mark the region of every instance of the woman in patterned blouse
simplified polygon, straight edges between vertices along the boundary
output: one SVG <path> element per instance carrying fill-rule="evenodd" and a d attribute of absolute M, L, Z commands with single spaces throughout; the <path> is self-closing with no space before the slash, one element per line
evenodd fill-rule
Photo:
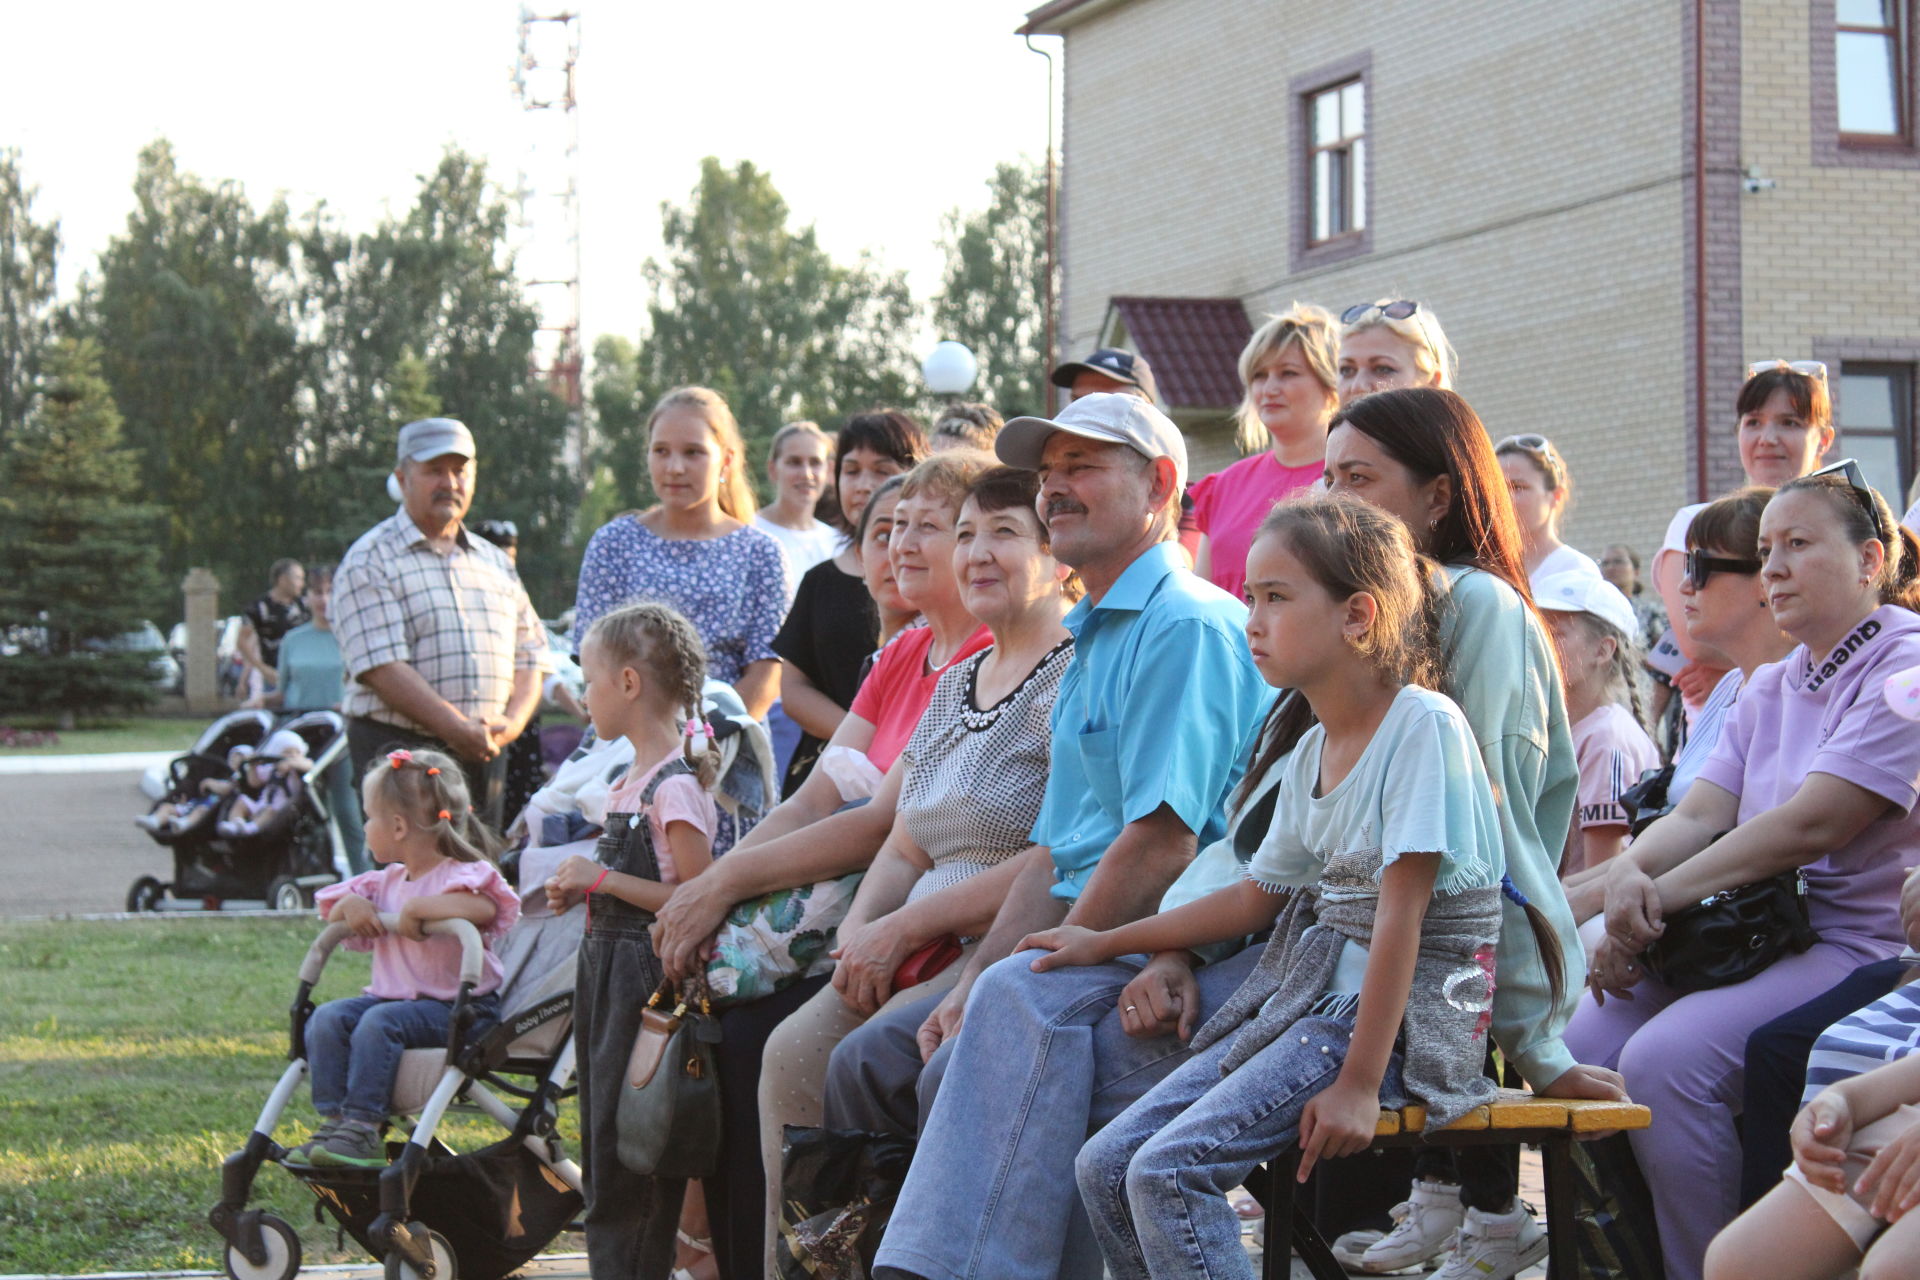
<path fill-rule="evenodd" d="M 787 609 L 785 552 L 770 536 L 748 524 L 757 508 L 747 479 L 744 446 L 732 412 L 720 394 L 700 386 L 671 390 L 652 411 L 647 423 L 649 477 L 660 502 L 644 511 L 623 513 L 598 530 L 587 545 L 579 577 L 574 634 L 576 647 L 595 619 L 623 605 L 651 599 L 672 605 L 694 623 L 706 648 L 710 677 L 734 685 L 751 715 L 763 718 L 778 695 L 780 662 L 771 645 Z"/>

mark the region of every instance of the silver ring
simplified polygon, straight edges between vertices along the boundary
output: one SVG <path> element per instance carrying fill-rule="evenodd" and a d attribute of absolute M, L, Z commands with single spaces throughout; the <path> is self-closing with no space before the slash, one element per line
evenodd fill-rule
<path fill-rule="evenodd" d="M 1125 1012 L 1130 1013 L 1136 1012 L 1136 1005 L 1127 1005 L 1125 1008 Z"/>

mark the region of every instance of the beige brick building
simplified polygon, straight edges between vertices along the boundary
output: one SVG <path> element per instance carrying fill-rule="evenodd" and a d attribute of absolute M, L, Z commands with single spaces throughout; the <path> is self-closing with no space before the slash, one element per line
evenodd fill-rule
<path fill-rule="evenodd" d="M 1416 298 L 1440 316 L 1462 360 L 1458 386 L 1497 436 L 1530 430 L 1550 434 L 1570 458 L 1578 493 L 1567 537 L 1591 551 L 1614 539 L 1651 551 L 1675 507 L 1739 483 L 1733 402 L 1749 360 L 1819 358 L 1830 364 L 1845 453 L 1859 454 L 1896 508 L 1916 469 L 1914 391 L 1920 356 L 1920 150 L 1915 149 L 1915 0 L 1378 0 L 1358 6 L 1279 0 L 1056 0 L 1032 12 L 1022 30 L 1065 37 L 1059 348 L 1069 354 L 1133 337 L 1158 367 L 1169 358 L 1128 328 L 1129 307 L 1156 298 L 1211 299 L 1241 307 L 1253 322 L 1297 299 L 1339 309 L 1373 297 Z M 1318 237 L 1311 112 L 1318 94 L 1355 82 L 1365 103 L 1348 136 L 1347 233 Z M 1220 405 L 1173 403 L 1195 441 L 1196 471 L 1216 470 L 1235 456 Z"/>

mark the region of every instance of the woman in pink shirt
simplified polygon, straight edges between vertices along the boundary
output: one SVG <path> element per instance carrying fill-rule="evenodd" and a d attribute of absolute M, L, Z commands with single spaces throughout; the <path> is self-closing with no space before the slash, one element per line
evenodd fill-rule
<path fill-rule="evenodd" d="M 1738 1209 L 1740 1168 L 1734 1118 L 1741 1097 L 1745 1043 L 1757 1025 L 1827 989 L 1865 963 L 1893 957 L 1903 945 L 1897 909 L 1902 877 L 1920 854 L 1920 737 L 1881 698 L 1887 675 L 1920 662 L 1920 546 L 1849 462 L 1845 473 L 1819 472 L 1784 485 L 1763 511 L 1758 548 L 1768 605 L 1779 628 L 1800 643 L 1784 659 L 1755 670 L 1723 728 L 1717 746 L 1677 808 L 1611 861 L 1606 894 L 1607 935 L 1593 958 L 1592 993 L 1567 1029 L 1566 1044 L 1581 1061 L 1618 1066 L 1634 1099 L 1652 1105 L 1659 1123 L 1630 1137 L 1653 1197 L 1670 1280 L 1700 1277 L 1707 1245 Z M 1817 943 L 1804 953 L 1784 956 L 1747 981 L 1682 995 L 1641 971 L 1638 954 L 1663 931 L 1663 916 L 1713 894 L 1789 871 L 1801 872 Z"/>
<path fill-rule="evenodd" d="M 1241 353 L 1239 367 L 1245 397 L 1236 417 L 1240 449 L 1255 454 L 1190 486 L 1195 519 L 1202 535 L 1195 557 L 1195 571 L 1238 598 L 1242 588 L 1247 550 L 1258 526 L 1276 503 L 1303 491 L 1322 478 L 1328 422 L 1339 403 L 1337 391 L 1337 338 L 1333 317 L 1320 307 L 1297 303 L 1261 326 Z"/>

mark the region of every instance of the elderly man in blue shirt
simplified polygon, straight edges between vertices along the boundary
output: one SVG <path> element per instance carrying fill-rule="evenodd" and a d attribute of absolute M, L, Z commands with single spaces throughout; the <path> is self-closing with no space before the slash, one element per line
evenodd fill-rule
<path fill-rule="evenodd" d="M 995 441 L 1001 461 L 1041 471 L 1039 506 L 1057 558 L 1077 570 L 1088 594 L 1064 619 L 1077 644 L 1054 706 L 1049 784 L 1025 862 L 994 924 L 951 993 L 872 1020 L 837 1047 L 825 1096 L 827 1127 L 913 1133 L 938 1092 L 951 1131 L 966 1136 L 950 1156 L 1000 1166 L 1002 1152 L 982 1150 L 980 1139 L 1006 1127 L 1008 1109 L 1045 1116 L 1054 1104 L 1029 1076 L 1040 1043 L 1006 1043 L 994 1009 L 993 1029 L 978 1036 L 960 1033 L 984 1016 L 983 1001 L 968 1002 L 977 979 L 1031 1006 L 1013 1025 L 1090 1024 L 1111 1009 L 1070 995 L 1067 973 L 1032 974 L 1025 956 L 1006 957 L 1024 935 L 1065 922 L 1106 929 L 1152 913 L 1199 846 L 1221 837 L 1225 799 L 1238 780 L 1272 693 L 1255 670 L 1244 637 L 1245 605 L 1190 572 L 1174 537 L 1186 471 L 1185 444 L 1172 421 L 1139 396 L 1101 393 L 1077 399 L 1052 419 L 1016 418 Z M 924 1229 L 951 1238 L 986 1215 L 987 1204 L 945 1203 Z M 1076 1200 L 1070 1158 L 1086 1131 L 1083 1123 L 1071 1141 L 1061 1191 Z M 1073 1107 L 1086 1114 L 1088 1088 L 1067 1081 Z M 940 1082 L 950 1060 L 968 1083 Z M 896 1213 L 890 1239 L 907 1229 L 908 1216 Z"/>

